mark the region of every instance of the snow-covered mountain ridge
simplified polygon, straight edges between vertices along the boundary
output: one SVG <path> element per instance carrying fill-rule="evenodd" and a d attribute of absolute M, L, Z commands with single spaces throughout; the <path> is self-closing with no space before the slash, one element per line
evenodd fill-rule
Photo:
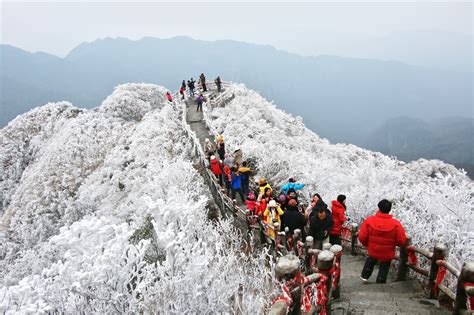
<path fill-rule="evenodd" d="M 265 255 L 264 251 L 248 258 L 240 253 L 241 245 L 231 222 L 226 220 L 211 225 L 207 219 L 208 188 L 193 165 L 191 148 L 180 119 L 181 108 L 168 105 L 163 87 L 144 84 L 121 85 L 95 110 L 81 110 L 68 103 L 47 104 L 17 118 L 1 131 L 1 192 L 3 215 L 3 234 L 0 240 L 0 312 L 34 312 L 99 313 L 162 312 L 171 313 L 250 312 L 263 306 L 266 301 L 264 284 L 266 271 L 261 269 Z M 239 289 L 254 293 L 240 298 Z"/>
<path fill-rule="evenodd" d="M 45 105 L 17 118 L 1 131 L 0 195 L 3 215 L 0 245 L 0 311 L 45 312 L 57 310 L 67 312 L 97 312 L 236 313 L 254 313 L 268 302 L 268 285 L 271 269 L 266 269 L 265 251 L 244 256 L 230 220 L 210 224 L 205 215 L 209 192 L 204 181 L 193 166 L 193 154 L 183 129 L 180 106 L 170 106 L 165 99 L 165 88 L 144 84 L 128 84 L 118 87 L 98 108 L 91 110 L 79 109 L 66 102 Z M 279 187 L 290 175 L 307 184 L 303 191 L 304 197 L 318 191 L 327 202 L 341 192 L 348 196 L 349 214 L 356 222 L 371 213 L 380 198 L 395 199 L 394 215 L 401 220 L 417 245 L 430 247 L 434 239 L 441 239 L 450 245 L 451 261 L 458 263 L 473 259 L 473 183 L 463 173 L 440 161 L 420 161 L 406 164 L 382 155 L 350 145 L 333 145 L 308 130 L 300 119 L 288 115 L 242 85 L 231 85 L 235 98 L 224 107 L 207 112 L 208 123 L 223 132 L 229 150 L 241 148 L 245 157 L 258 161 L 259 173 Z"/>

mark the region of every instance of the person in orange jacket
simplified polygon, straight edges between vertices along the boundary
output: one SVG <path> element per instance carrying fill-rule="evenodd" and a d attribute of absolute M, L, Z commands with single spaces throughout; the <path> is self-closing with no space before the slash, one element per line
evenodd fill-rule
<path fill-rule="evenodd" d="M 385 283 L 386 281 L 391 261 L 395 256 L 395 246 L 401 246 L 405 245 L 407 238 L 404 229 L 399 221 L 393 218 L 389 213 L 391 210 L 392 205 L 390 201 L 383 199 L 378 204 L 378 212 L 374 215 L 367 218 L 362 224 L 358 237 L 359 241 L 368 249 L 368 255 L 361 274 L 361 280 L 366 283 L 370 277 L 377 262 L 380 262 L 376 283 Z"/>
<path fill-rule="evenodd" d="M 331 210 L 334 223 L 333 227 L 330 233 L 330 243 L 334 245 L 341 245 L 341 239 L 340 237 L 342 229 L 343 224 L 347 219 L 345 216 L 346 204 L 345 206 L 346 195 L 338 195 L 337 200 L 333 200 L 332 203 Z"/>

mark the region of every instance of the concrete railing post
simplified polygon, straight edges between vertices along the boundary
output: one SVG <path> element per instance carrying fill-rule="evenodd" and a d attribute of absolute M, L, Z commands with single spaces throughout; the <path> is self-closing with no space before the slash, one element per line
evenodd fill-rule
<path fill-rule="evenodd" d="M 293 280 L 297 276 L 300 271 L 300 263 L 298 257 L 291 254 L 278 258 L 278 260 L 275 269 L 275 275 L 278 280 L 287 282 Z M 286 304 L 282 301 L 283 303 L 276 302 L 269 310 L 269 314 L 277 315 L 282 314 L 287 314 L 288 308 Z M 301 306 L 300 300 L 301 292 L 299 292 L 296 296 L 292 296 L 293 304 L 293 309 L 299 310 Z M 299 286 L 301 282 L 301 277 L 298 283 L 293 283 L 293 286 Z M 287 288 L 291 291 L 292 287 Z"/>
<path fill-rule="evenodd" d="M 408 253 L 406 247 L 410 245 L 411 245 L 411 237 L 407 235 L 407 241 L 405 245 L 400 247 L 399 264 L 396 281 L 406 281 L 407 276 L 409 267 L 407 266 L 408 258 Z"/>
<path fill-rule="evenodd" d="M 333 245 L 330 249 L 331 252 L 334 253 L 334 275 L 332 275 L 336 278 L 332 281 L 334 285 L 332 294 L 333 298 L 339 298 L 340 296 L 340 282 L 341 268 L 342 250 L 343 250 L 342 246 L 338 245 Z"/>
<path fill-rule="evenodd" d="M 457 315 L 465 313 L 463 311 L 467 309 L 467 303 L 468 295 L 465 289 L 465 283 L 474 283 L 474 262 L 469 262 L 463 264 L 460 275 L 458 279 L 457 287 L 456 292 L 456 301 L 455 299 L 453 314 Z"/>
<path fill-rule="evenodd" d="M 293 235 L 293 251 L 295 255 L 299 257 L 298 246 L 298 242 L 301 238 L 301 230 L 299 229 L 295 229 Z"/>
<path fill-rule="evenodd" d="M 351 226 L 351 254 L 352 256 L 356 256 L 357 255 L 356 246 L 357 242 L 358 230 L 359 227 L 357 223 L 352 223 Z"/>
<path fill-rule="evenodd" d="M 331 315 L 331 310 L 330 303 L 331 305 L 332 287 L 332 273 L 331 271 L 333 267 L 334 259 L 334 253 L 328 250 L 324 250 L 319 253 L 318 258 L 317 266 L 318 268 L 318 272 L 322 274 L 327 277 L 326 284 L 326 288 L 328 293 L 326 307 L 326 314 Z"/>
<path fill-rule="evenodd" d="M 429 276 L 428 286 L 429 290 L 429 298 L 432 299 L 436 299 L 438 294 L 437 295 L 437 290 L 435 290 L 435 283 L 438 273 L 439 267 L 436 263 L 437 260 L 444 260 L 445 257 L 447 252 L 447 248 L 445 244 L 441 243 L 436 243 L 434 246 L 433 252 L 433 256 L 431 260 L 431 266 Z"/>

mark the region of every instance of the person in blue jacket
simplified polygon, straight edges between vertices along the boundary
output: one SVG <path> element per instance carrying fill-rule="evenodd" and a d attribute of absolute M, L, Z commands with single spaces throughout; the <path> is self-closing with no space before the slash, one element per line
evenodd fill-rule
<path fill-rule="evenodd" d="M 231 184 L 232 198 L 233 200 L 237 197 L 236 196 L 237 191 L 241 197 L 242 203 L 245 203 L 245 199 L 242 190 L 242 176 L 239 172 L 237 168 L 233 167 L 231 171 Z"/>
<path fill-rule="evenodd" d="M 296 191 L 301 189 L 306 185 L 304 184 L 297 184 L 294 178 L 290 178 L 288 181 L 288 183 L 284 185 L 281 189 L 284 193 L 286 195 L 291 191 L 297 192 Z"/>

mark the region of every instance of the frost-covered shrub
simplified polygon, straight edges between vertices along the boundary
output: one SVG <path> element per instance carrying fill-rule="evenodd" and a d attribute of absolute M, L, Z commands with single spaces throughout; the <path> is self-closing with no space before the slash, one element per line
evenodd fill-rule
<path fill-rule="evenodd" d="M 99 108 L 99 111 L 109 113 L 113 115 L 129 121 L 140 121 L 146 113 L 166 104 L 166 99 L 165 94 L 167 90 L 161 87 L 155 85 L 130 83 L 121 85 L 115 88 L 114 92 L 105 100 Z"/>
<path fill-rule="evenodd" d="M 13 193 L 16 189 L 23 172 L 34 159 L 41 155 L 44 148 L 44 144 L 48 142 L 49 138 L 70 119 L 75 117 L 81 113 L 81 110 L 77 109 L 67 102 L 62 102 L 58 103 L 50 103 L 41 107 L 37 107 L 13 120 L 3 129 L 0 135 L 0 212 L 9 205 Z"/>
<path fill-rule="evenodd" d="M 278 187 L 284 184 L 290 176 L 307 185 L 302 191 L 303 198 L 307 200 L 314 193 L 319 192 L 328 203 L 342 193 L 347 195 L 348 214 L 354 221 L 359 222 L 375 212 L 378 201 L 384 197 L 394 201 L 392 214 L 401 221 L 407 231 L 413 238 L 414 245 L 430 249 L 437 240 L 446 242 L 450 250 L 449 260 L 459 267 L 463 261 L 474 261 L 474 230 L 472 226 L 474 219 L 474 184 L 463 172 L 445 163 L 435 160 L 420 160 L 409 163 L 405 163 L 379 153 L 362 149 L 353 145 L 341 144 L 332 144 L 305 128 L 301 118 L 295 118 L 278 109 L 256 93 L 247 89 L 242 85 L 234 85 L 230 88 L 236 97 L 224 107 L 214 108 L 209 114 L 211 126 L 216 130 L 223 130 L 228 152 L 241 147 L 245 158 L 250 158 L 258 161 L 259 176 L 267 177 L 271 183 Z"/>

